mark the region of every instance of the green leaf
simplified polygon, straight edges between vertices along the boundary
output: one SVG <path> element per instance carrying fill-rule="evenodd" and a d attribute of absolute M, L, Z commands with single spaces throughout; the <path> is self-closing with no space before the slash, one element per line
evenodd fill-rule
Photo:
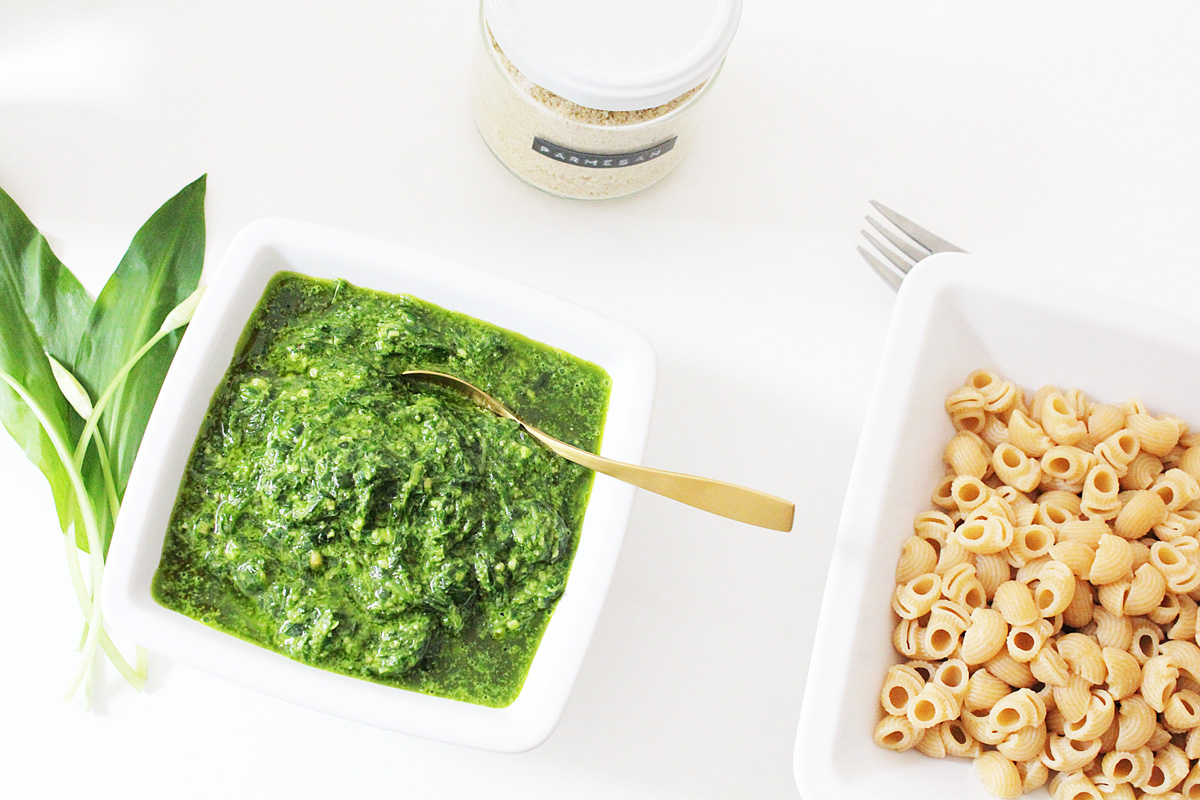
<path fill-rule="evenodd" d="M 172 310 L 164 320 L 160 329 L 159 333 L 164 335 L 172 332 L 189 323 L 196 310 L 203 295 L 206 287 L 201 286 Z"/>
<path fill-rule="evenodd" d="M 97 298 L 79 343 L 74 373 L 94 397 L 99 397 L 126 363 L 160 330 L 169 314 L 196 290 L 202 267 L 205 247 L 204 204 L 206 181 L 204 175 L 166 202 L 138 231 L 124 257 Z M 122 497 L 145 427 L 182 333 L 178 330 L 166 336 L 140 359 L 114 393 L 100 420 L 99 430 L 108 446 L 118 497 Z M 97 466 L 92 458 L 85 467 L 90 492 Z"/>
<path fill-rule="evenodd" d="M 93 403 L 86 390 L 68 369 L 52 356 L 48 356 L 53 375 L 60 390 L 64 397 L 80 417 L 86 419 L 93 412 Z"/>
<path fill-rule="evenodd" d="M 45 411 L 50 422 L 64 441 L 72 441 L 82 426 L 59 391 L 46 353 L 67 365 L 73 363 L 77 344 L 93 305 L 93 300 L 72 273 L 54 255 L 45 239 L 8 194 L 0 190 L 0 369 L 22 385 Z M 49 481 L 64 532 L 77 518 L 77 509 L 64 468 L 39 421 L 10 387 L 0 387 L 0 421 Z"/>
<path fill-rule="evenodd" d="M 0 189 L 0 271 L 12 280 L 20 306 L 36 331 L 45 351 L 70 369 L 74 366 L 74 356 L 93 306 L 93 299 L 76 278 L 57 258 L 42 235 L 7 193 Z"/>

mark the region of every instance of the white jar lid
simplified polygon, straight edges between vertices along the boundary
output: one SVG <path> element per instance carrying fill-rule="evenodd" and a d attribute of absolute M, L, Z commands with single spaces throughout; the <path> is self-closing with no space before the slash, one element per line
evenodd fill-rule
<path fill-rule="evenodd" d="M 602 110 L 629 111 L 654 107 L 671 101 L 709 79 L 719 67 L 732 40 L 740 18 L 742 0 L 483 0 L 483 16 L 502 51 L 518 70 L 535 83 L 579 105 Z"/>

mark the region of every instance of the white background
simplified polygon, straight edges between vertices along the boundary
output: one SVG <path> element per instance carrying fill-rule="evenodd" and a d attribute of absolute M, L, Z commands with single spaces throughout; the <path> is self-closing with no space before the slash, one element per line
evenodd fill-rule
<path fill-rule="evenodd" d="M 1136 3 L 1018 0 L 1002 3 L 747 0 L 742 25 L 688 158 L 665 182 L 629 199 L 596 203 L 562 201 L 525 187 L 491 157 L 472 126 L 465 87 L 477 30 L 474 2 L 208 0 L 204 3 L 7 1 L 0 7 L 0 184 L 48 236 L 57 254 L 97 292 L 136 229 L 166 198 L 207 172 L 208 264 L 213 265 L 239 227 L 260 216 L 292 216 L 397 241 L 535 285 L 624 322 L 648 336 L 660 356 L 660 383 L 646 463 L 745 483 L 797 501 L 797 526 L 790 535 L 759 531 L 641 494 L 607 603 L 561 724 L 547 743 L 526 755 L 498 756 L 385 733 L 266 698 L 154 656 L 148 692 L 137 696 L 105 672 L 90 714 L 60 700 L 80 628 L 47 487 L 7 436 L 0 436 L 0 605 L 3 621 L 0 763 L 7 796 L 236 797 L 795 798 L 790 758 L 825 570 L 893 296 L 853 253 L 868 198 L 879 198 L 973 252 L 1146 300 L 1200 291 L 1200 152 L 1200 7 L 1190 0 Z"/>

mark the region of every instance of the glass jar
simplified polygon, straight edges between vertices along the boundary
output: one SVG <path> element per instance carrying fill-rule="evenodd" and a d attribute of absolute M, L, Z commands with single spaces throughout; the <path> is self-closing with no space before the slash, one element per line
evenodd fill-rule
<path fill-rule="evenodd" d="M 471 105 L 476 124 L 487 146 L 512 173 L 530 185 L 565 198 L 598 199 L 629 195 L 658 181 L 677 165 L 689 148 L 700 108 L 719 72 L 740 17 L 741 0 L 603 0 L 599 2 L 564 2 L 560 0 L 482 0 L 480 8 L 480 45 L 474 61 L 471 84 Z"/>

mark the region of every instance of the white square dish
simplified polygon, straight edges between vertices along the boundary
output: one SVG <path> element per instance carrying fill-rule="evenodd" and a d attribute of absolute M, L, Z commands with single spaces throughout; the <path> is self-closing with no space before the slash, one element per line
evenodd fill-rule
<path fill-rule="evenodd" d="M 271 277 L 283 269 L 325 279 L 343 278 L 358 286 L 410 295 L 516 332 L 600 365 L 611 375 L 612 387 L 601 452 L 612 458 L 639 463 L 648 432 L 656 378 L 655 353 L 643 337 L 623 325 L 545 293 L 486 272 L 394 244 L 330 228 L 290 220 L 270 219 L 251 224 L 237 235 L 215 271 L 166 378 L 134 466 L 107 561 L 102 593 L 105 615 L 115 630 L 153 651 L 271 695 L 343 717 L 408 734 L 500 752 L 521 752 L 544 742 L 559 719 L 594 629 L 618 556 L 634 494 L 632 486 L 599 475 L 595 480 L 567 586 L 546 630 L 518 699 L 506 708 L 490 708 L 398 689 L 313 668 L 216 630 L 155 603 L 150 588 L 183 471 L 214 392 L 232 360 L 242 330 Z"/>
<path fill-rule="evenodd" d="M 1122 298 L 1021 273 L 965 254 L 944 254 L 920 262 L 901 287 L 851 473 L 818 622 L 792 762 L 797 784 L 805 798 L 952 800 L 993 798 L 979 781 L 969 760 L 928 758 L 916 752 L 896 753 L 875 746 L 872 733 L 879 718 L 879 692 L 887 668 L 902 660 L 893 650 L 891 596 L 897 559 L 917 513 L 931 508 L 930 493 L 944 471 L 942 452 L 955 431 L 945 412 L 944 400 L 975 369 L 988 368 L 1031 392 L 1044 384 L 1080 389 L 1100 402 L 1118 403 L 1136 397 L 1155 414 L 1170 414 L 1200 425 L 1200 340 L 1195 335 L 1195 321 L 1166 310 L 1136 306 Z M 1045 789 L 1029 796 L 1046 797 Z"/>

